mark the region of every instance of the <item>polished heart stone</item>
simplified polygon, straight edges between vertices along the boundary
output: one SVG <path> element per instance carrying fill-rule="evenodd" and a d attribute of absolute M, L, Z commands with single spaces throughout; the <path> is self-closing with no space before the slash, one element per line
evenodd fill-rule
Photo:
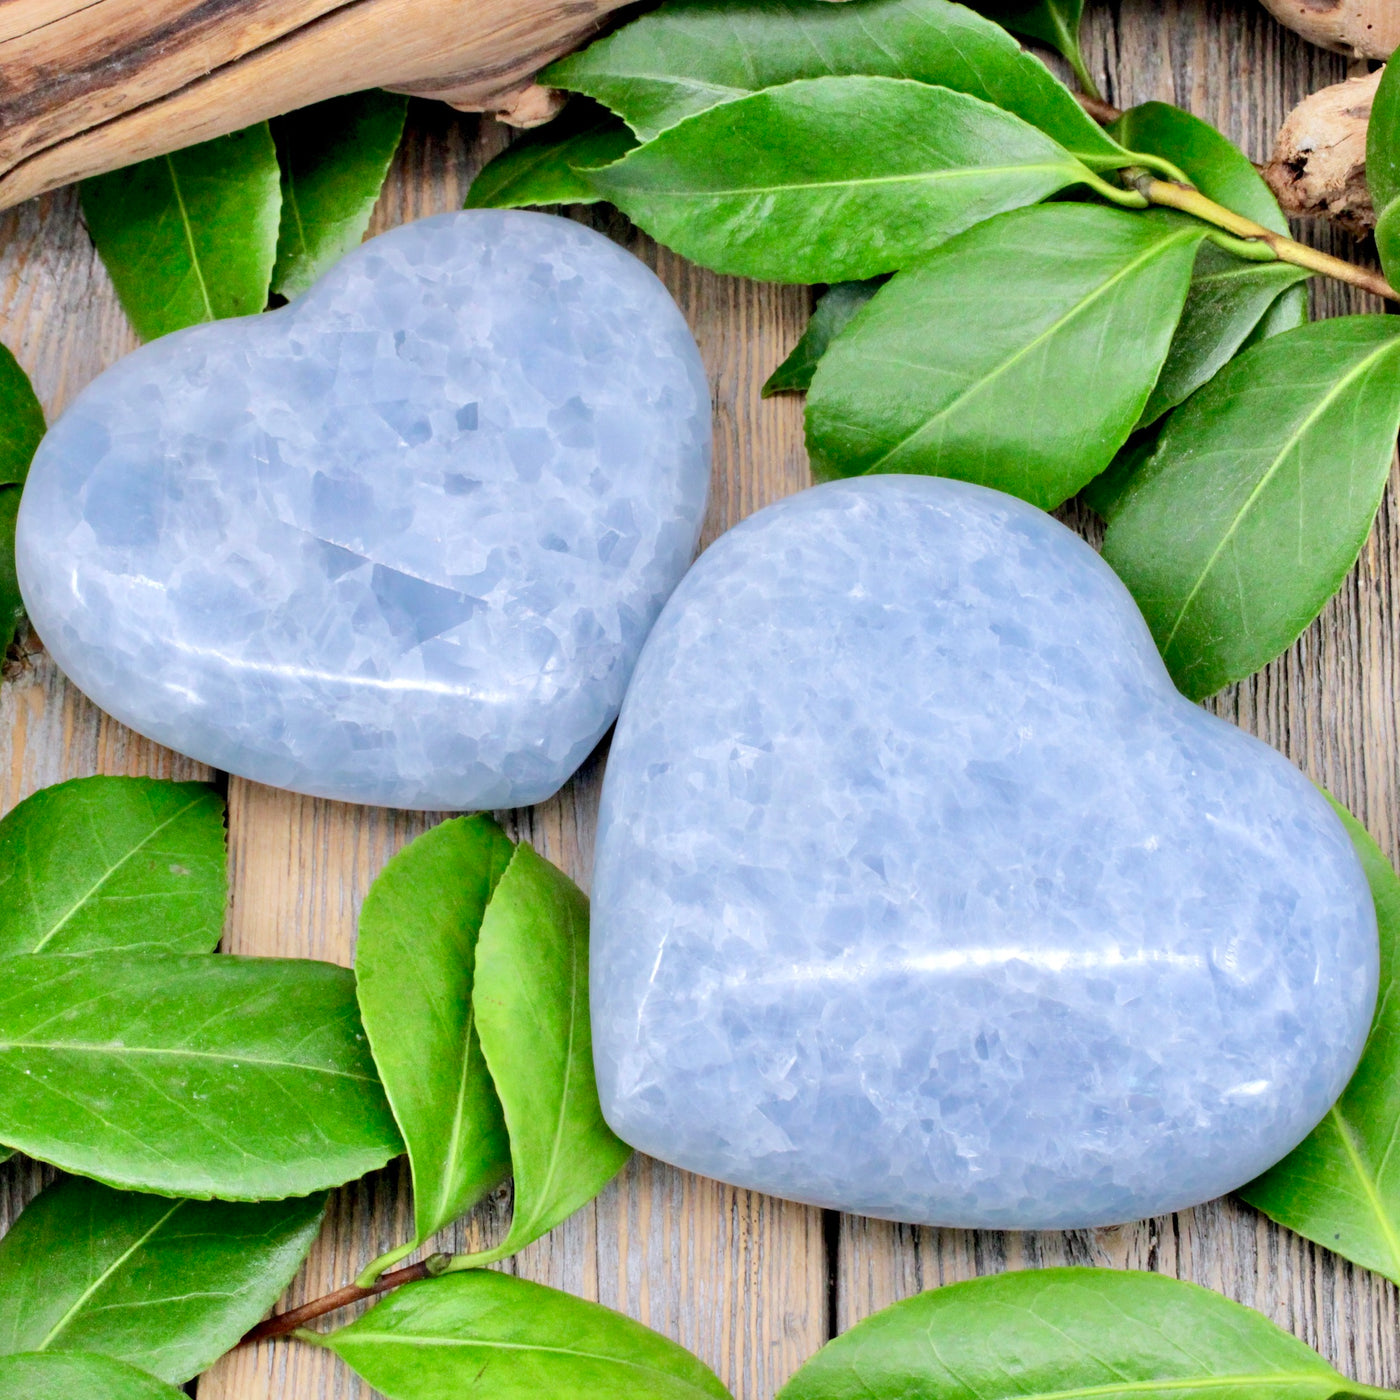
<path fill-rule="evenodd" d="M 709 485 L 710 411 L 705 373 L 683 317 L 653 273 L 614 243 L 572 221 L 533 213 L 485 211 L 431 217 L 370 240 L 285 310 L 174 333 L 127 357 L 89 386 L 47 436 L 31 469 L 17 527 L 20 584 L 31 619 L 63 671 L 98 704 L 141 733 L 214 766 L 278 786 L 340 799 L 427 809 L 507 808 L 545 800 L 573 773 L 614 719 L 644 635 L 694 554 Z"/>
<path fill-rule="evenodd" d="M 1346 832 L 1316 789 L 1275 751 L 1186 701 L 1174 690 L 1127 590 L 1086 544 L 1050 517 L 1002 494 L 947 479 L 883 476 L 818 487 L 762 511 L 716 542 L 677 589 L 645 646 L 613 740 L 605 781 L 593 890 L 593 1036 L 604 1115 L 623 1139 L 664 1160 L 749 1188 L 852 1212 L 955 1227 L 1068 1228 L 1114 1223 L 1182 1208 L 1237 1187 L 1292 1149 L 1324 1115 L 1357 1064 L 1375 1003 L 1379 955 L 1372 897 Z"/>

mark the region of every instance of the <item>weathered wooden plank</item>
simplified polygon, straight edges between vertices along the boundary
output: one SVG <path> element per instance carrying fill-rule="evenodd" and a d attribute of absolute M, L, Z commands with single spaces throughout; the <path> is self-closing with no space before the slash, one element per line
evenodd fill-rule
<path fill-rule="evenodd" d="M 1347 1373 L 1365 1382 L 1394 1385 L 1400 1380 L 1399 1306 L 1395 1287 L 1272 1224 L 1250 1208 L 1229 1198 L 1171 1216 L 1107 1230 L 1029 1235 L 910 1228 L 843 1216 L 840 1228 L 837 1322 L 842 1331 L 879 1308 L 919 1290 L 1005 1269 L 1081 1264 L 1156 1270 L 1187 1278 L 1255 1307 L 1317 1347 Z M 1400 685 L 1393 593 L 1400 564 L 1400 480 L 1396 476 L 1358 569 L 1323 615 L 1285 657 L 1211 703 L 1211 708 L 1276 746 L 1361 815 L 1392 858 L 1400 856 L 1400 822 L 1396 786 L 1399 751 L 1395 701 Z M 1248 0 L 1124 0 L 1120 6 L 1091 11 L 1089 60 L 1110 99 L 1122 106 L 1153 99 L 1175 102 L 1216 124 L 1256 159 L 1268 157 L 1278 125 L 1298 99 L 1344 75 L 1345 61 L 1304 44 Z M 1385 309 L 1363 295 L 1331 285 L 1314 288 L 1314 316 Z M 1357 250 L 1317 227 L 1306 230 L 1309 239 L 1353 258 Z M 1100 529 L 1091 516 L 1070 510 L 1067 517 L 1093 539 Z"/>
<path fill-rule="evenodd" d="M 4 0 L 0 16 L 0 208 L 87 176 L 216 137 L 286 111 L 343 93 L 380 86 L 427 92 L 467 108 L 508 109 L 536 71 L 552 58 L 576 46 L 620 0 L 301 0 Z"/>
<path fill-rule="evenodd" d="M 621 1309 L 683 1342 L 708 1360 L 745 1400 L 767 1397 L 825 1339 L 827 1271 L 819 1212 L 726 1187 L 639 1157 L 598 1200 L 505 1266 L 515 1273 Z M 230 950 L 351 960 L 355 912 L 371 879 L 392 852 L 433 819 L 296 798 L 235 779 L 229 784 L 234 858 Z M 683 307 L 703 352 L 717 404 L 715 481 L 705 535 L 707 542 L 760 505 L 807 484 L 797 401 L 760 402 L 760 384 L 802 330 L 808 305 L 806 292 L 720 279 L 656 248 L 613 213 L 595 212 L 581 216 L 618 238 L 656 269 Z M 507 139 L 492 122 L 476 126 L 424 105 L 415 109 L 414 126 L 375 215 L 375 229 L 461 204 L 471 173 Z M 289 1306 L 345 1282 L 374 1255 L 405 1238 L 409 1227 L 406 1173 L 395 1170 L 337 1194 L 327 1230 L 288 1297 Z M 362 1400 L 371 1393 L 329 1355 L 282 1341 L 227 1358 L 200 1382 L 200 1400 Z M 555 800 L 525 811 L 499 814 L 513 835 L 527 840 L 587 888 L 603 756 L 599 752 Z M 477 1248 L 501 1238 L 508 1219 L 508 1194 L 500 1193 L 487 1208 L 437 1241 L 443 1249 Z"/>

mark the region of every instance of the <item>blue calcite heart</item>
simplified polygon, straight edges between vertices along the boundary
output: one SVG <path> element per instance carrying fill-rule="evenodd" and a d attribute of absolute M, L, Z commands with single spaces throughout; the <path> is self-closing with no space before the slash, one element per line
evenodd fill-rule
<path fill-rule="evenodd" d="M 19 518 L 19 582 L 32 621 L 64 672 L 101 706 L 140 732 L 216 767 L 279 786 L 347 800 L 440 810 L 519 806 L 546 799 L 573 773 L 614 719 L 643 638 L 694 554 L 709 486 L 710 414 L 707 381 L 690 330 L 659 280 L 627 251 L 572 221 L 533 213 L 485 211 L 431 217 L 370 240 L 283 311 L 181 331 L 132 354 L 94 382 L 48 434 L 32 467 Z"/>
<path fill-rule="evenodd" d="M 593 1035 L 604 1114 L 623 1139 L 664 1160 L 747 1187 L 847 1211 L 954 1227 L 1067 1228 L 1112 1223 L 1182 1208 L 1244 1183 L 1295 1146 L 1324 1115 L 1357 1064 L 1375 1003 L 1379 958 L 1372 897 L 1348 836 L 1318 791 L 1274 750 L 1185 701 L 1173 688 L 1129 593 L 1089 547 L 1050 517 L 1002 494 L 951 480 L 889 476 L 821 486 L 762 511 L 716 542 L 677 589 L 646 644 L 624 704 L 606 773 L 593 891 Z"/>

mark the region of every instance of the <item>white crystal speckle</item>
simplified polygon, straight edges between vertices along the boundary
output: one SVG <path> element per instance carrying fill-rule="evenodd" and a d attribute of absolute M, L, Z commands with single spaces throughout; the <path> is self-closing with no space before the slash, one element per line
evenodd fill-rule
<path fill-rule="evenodd" d="M 1278 753 L 1184 700 L 1172 687 L 1134 602 L 1093 550 L 1046 514 L 978 486 L 931 478 L 877 477 L 819 487 L 764 510 L 717 541 L 681 584 L 646 643 L 614 737 L 606 777 L 593 890 L 592 1033 L 607 1120 L 630 1143 L 669 1162 L 753 1189 L 875 1216 L 963 1227 L 1068 1228 L 1113 1223 L 1182 1208 L 1239 1186 L 1290 1150 L 1323 1117 L 1358 1061 L 1376 998 L 1378 951 L 1372 898 L 1348 836 L 1319 793 Z"/>
<path fill-rule="evenodd" d="M 710 412 L 705 372 L 681 314 L 653 273 L 614 243 L 572 221 L 534 213 L 482 211 L 429 218 L 370 240 L 285 310 L 181 331 L 130 355 L 92 384 L 48 434 L 32 467 L 19 517 L 19 582 L 32 620 L 62 669 L 105 710 L 155 740 L 227 771 L 312 794 L 412 808 L 461 809 L 518 806 L 544 800 L 568 778 L 613 721 L 643 637 L 694 554 L 709 484 Z"/>

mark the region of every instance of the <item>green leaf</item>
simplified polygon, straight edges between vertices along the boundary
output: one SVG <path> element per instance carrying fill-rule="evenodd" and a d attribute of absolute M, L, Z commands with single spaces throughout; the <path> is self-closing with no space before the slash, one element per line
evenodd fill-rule
<path fill-rule="evenodd" d="M 1002 216 L 966 232 L 892 280 L 829 350 L 814 376 L 807 407 L 807 436 L 815 474 L 822 478 L 872 472 L 923 472 L 979 482 L 1049 508 L 1068 498 L 1104 469 L 1131 432 L 1160 369 L 1182 306 L 1203 228 L 1192 221 L 1167 216 L 1123 213 L 1092 204 L 1058 203 Z"/>
<path fill-rule="evenodd" d="M 1161 423 L 1155 423 L 1148 427 L 1135 431 L 1103 472 L 1081 490 L 1080 498 L 1107 522 L 1112 520 L 1131 486 L 1155 451 L 1160 440 Z"/>
<path fill-rule="evenodd" d="M 513 1276 L 482 1270 L 408 1285 L 391 1294 L 354 1323 L 330 1335 L 324 1343 L 377 1390 L 394 1400 L 457 1400 L 469 1392 L 475 1400 L 524 1400 L 547 1396 L 591 1400 L 728 1400 L 729 1392 L 703 1363 L 672 1341 L 615 1311 Z"/>
<path fill-rule="evenodd" d="M 31 460 L 45 432 L 44 413 L 28 378 L 7 347 L 0 345 L 0 655 L 12 644 L 24 610 L 17 579 L 15 559 L 15 529 L 21 494 L 19 488 L 26 478 Z"/>
<path fill-rule="evenodd" d="M 1080 106 L 1063 84 L 996 25 L 949 0 L 852 0 L 837 6 L 822 0 L 673 0 L 546 69 L 543 82 L 590 95 L 621 116 L 644 141 L 693 115 L 766 88 L 820 76 L 876 76 L 911 79 L 969 94 L 1022 117 L 1095 168 L 1126 165 L 1125 152 Z"/>
<path fill-rule="evenodd" d="M 1367 133 L 1366 177 L 1377 213 L 1400 200 L 1400 66 L 1387 65 L 1382 75 L 1369 117 Z"/>
<path fill-rule="evenodd" d="M 590 101 L 575 99 L 558 118 L 542 127 L 527 132 L 493 160 L 473 180 L 466 199 L 466 208 L 508 208 L 535 205 L 596 202 L 604 197 L 595 187 L 589 169 L 614 162 L 638 143 L 621 120 Z"/>
<path fill-rule="evenodd" d="M 1243 1199 L 1287 1227 L 1357 1263 L 1400 1282 L 1400 1165 L 1394 1161 L 1393 1144 L 1400 1131 L 1400 892 L 1400 879 L 1365 828 L 1333 799 L 1333 806 L 1351 834 L 1375 899 L 1380 940 L 1380 992 L 1375 1018 L 1360 1064 L 1340 1099 L 1309 1137 L 1286 1158 L 1239 1192 Z"/>
<path fill-rule="evenodd" d="M 212 951 L 222 935 L 227 895 L 224 802 L 215 789 L 203 783 L 177 783 L 155 779 L 100 776 L 73 780 L 40 790 L 13 808 L 0 822 L 0 957 L 22 953 L 81 954 L 107 951 L 197 953 Z"/>
<path fill-rule="evenodd" d="M 515 1253 L 591 1200 L 626 1163 L 631 1150 L 614 1135 L 603 1120 L 594 1077 L 588 997 L 588 907 L 586 898 L 564 874 L 522 842 L 517 846 L 486 910 L 476 948 L 475 1011 L 481 1046 L 504 1111 L 514 1175 L 514 1213 L 506 1241 L 471 1264 Z"/>
<path fill-rule="evenodd" d="M 489 902 L 513 855 L 513 844 L 488 816 L 449 819 L 418 838 L 392 859 L 370 888 L 360 918 L 355 967 L 359 1005 L 376 1064 L 408 1150 L 414 1186 L 415 1242 L 398 1253 L 400 1257 L 466 1212 L 510 1172 L 510 1153 L 501 1106 L 481 1052 L 472 1008 L 473 974 L 478 936 Z"/>
<path fill-rule="evenodd" d="M 25 480 L 31 460 L 46 430 L 44 413 L 27 376 L 7 347 L 0 345 L 0 485 L 22 484 Z"/>
<path fill-rule="evenodd" d="M 134 328 L 145 341 L 196 323 L 263 311 L 276 255 L 281 194 L 276 152 L 266 122 L 239 132 L 82 182 L 82 210 L 94 242 Z"/>
<path fill-rule="evenodd" d="M 1213 126 L 1175 106 L 1161 102 L 1148 102 L 1125 111 L 1111 129 L 1120 143 L 1129 149 L 1162 157 L 1177 165 L 1200 191 L 1218 203 L 1278 233 L 1289 235 L 1289 226 L 1268 186 L 1245 154 Z"/>
<path fill-rule="evenodd" d="M 1372 106 L 1367 131 L 1366 177 L 1378 219 L 1375 238 L 1383 270 L 1393 286 L 1400 282 L 1400 63 L 1392 62 L 1386 65 Z"/>
<path fill-rule="evenodd" d="M 24 603 L 19 589 L 15 553 L 15 536 L 22 489 L 18 486 L 2 486 L 0 490 L 0 655 L 7 650 L 14 640 L 24 613 Z"/>
<path fill-rule="evenodd" d="M 359 1177 L 403 1150 L 365 1043 L 350 971 L 312 960 L 197 956 L 140 957 L 124 954 L 80 957 L 20 956 L 5 960 L 0 985 L 0 1140 L 29 1155 L 115 1186 L 180 1196 L 250 1200 L 308 1194 Z"/>
<path fill-rule="evenodd" d="M 271 290 L 289 298 L 302 293 L 363 238 L 402 134 L 407 104 L 405 96 L 373 90 L 336 98 L 276 118 L 269 124 L 281 170 L 280 222 Z"/>
<path fill-rule="evenodd" d="M 779 1392 L 778 1400 L 1013 1400 L 1065 1400 L 1069 1397 L 1127 1400 L 1133 1396 L 1160 1396 L 1164 1400 L 1217 1397 L 1221 1400 L 1333 1400 L 1340 1395 L 1381 1397 L 1392 1393 L 1343 1380 L 1318 1354 L 1259 1314 L 1197 1286 L 1161 1274 L 1089 1268 L 1056 1268 L 996 1275 L 930 1290 L 880 1311 L 823 1347 Z"/>
<path fill-rule="evenodd" d="M 41 1353 L 0 1357 L 0 1400 L 184 1400 L 183 1392 L 123 1362 L 97 1355 Z"/>
<path fill-rule="evenodd" d="M 805 392 L 809 387 L 817 365 L 835 338 L 868 302 L 882 284 L 878 278 L 865 281 L 838 283 L 828 289 L 819 299 L 804 333 L 793 350 L 762 386 L 762 397 L 766 398 L 782 392 Z"/>
<path fill-rule="evenodd" d="M 1306 271 L 1285 262 L 1254 263 L 1238 258 L 1206 240 L 1200 248 L 1185 305 L 1161 373 L 1139 421 L 1149 425 L 1183 401 L 1214 376 L 1238 351 L 1255 342 L 1256 333 L 1277 334 L 1307 323 Z"/>
<path fill-rule="evenodd" d="M 1325 320 L 1272 338 L 1237 357 L 1169 418 L 1158 450 L 1128 491 L 1107 531 L 1103 554 L 1135 595 L 1178 688 L 1196 700 L 1255 671 L 1286 649 L 1322 609 L 1350 569 L 1369 531 L 1384 489 L 1400 423 L 1400 324 L 1388 316 L 1354 316 Z"/>
<path fill-rule="evenodd" d="M 1094 94 L 1096 90 L 1082 56 L 1080 36 L 1084 0 L 973 0 L 972 7 L 1018 34 L 1044 43 L 1057 50 L 1070 64 L 1087 92 Z"/>
<path fill-rule="evenodd" d="M 1201 249 L 1186 306 L 1160 379 L 1141 417 L 1144 424 L 1151 423 L 1195 391 L 1256 336 L 1283 332 L 1307 322 L 1306 294 L 1300 285 L 1310 274 L 1287 263 L 1249 263 L 1208 242 Z M 1207 197 L 1285 236 L 1290 229 L 1271 191 L 1244 153 L 1211 125 L 1169 104 L 1152 101 L 1126 111 L 1111 130 L 1130 149 L 1162 157 L 1178 166 Z"/>
<path fill-rule="evenodd" d="M 877 77 L 826 77 L 771 88 L 691 117 L 594 175 L 598 187 L 646 232 L 691 260 L 721 272 L 789 282 L 849 281 L 891 271 L 964 229 L 1005 210 L 1037 202 L 1060 189 L 1092 177 L 1087 169 L 1048 137 L 1015 116 L 967 95 L 906 80 Z"/>
<path fill-rule="evenodd" d="M 1380 215 L 1375 232 L 1375 241 L 1385 275 L 1393 286 L 1400 281 L 1400 198 L 1390 204 Z"/>
<path fill-rule="evenodd" d="M 187 1201 L 119 1191 L 79 1178 L 66 1178 L 39 1194 L 0 1242 L 0 1354 L 43 1351 L 101 1353 L 178 1384 L 192 1378 L 232 1347 L 269 1310 L 295 1274 L 319 1230 L 325 1197 L 256 1204 Z"/>

